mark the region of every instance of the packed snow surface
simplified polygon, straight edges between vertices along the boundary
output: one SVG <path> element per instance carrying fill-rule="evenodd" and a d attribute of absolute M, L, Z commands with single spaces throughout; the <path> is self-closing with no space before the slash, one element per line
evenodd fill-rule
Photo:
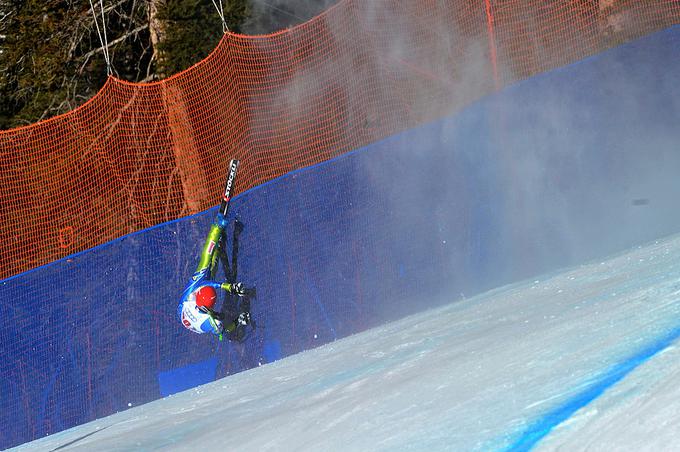
<path fill-rule="evenodd" d="M 469 299 L 456 299 L 447 305 L 198 388 L 116 414 L 19 447 L 23 450 L 237 450 L 241 451 L 292 450 L 556 450 L 680 450 L 680 304 L 680 237 L 673 237 L 607 259 L 504 287 Z"/>

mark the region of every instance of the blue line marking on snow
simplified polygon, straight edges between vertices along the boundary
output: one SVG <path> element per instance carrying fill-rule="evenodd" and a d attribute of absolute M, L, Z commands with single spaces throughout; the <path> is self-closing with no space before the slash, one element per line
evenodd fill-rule
<path fill-rule="evenodd" d="M 614 366 L 591 385 L 539 419 L 522 433 L 518 440 L 504 450 L 511 451 L 527 451 L 532 449 L 540 440 L 544 438 L 557 426 L 572 416 L 575 412 L 584 407 L 604 393 L 608 389 L 620 381 L 638 367 L 668 347 L 680 337 L 680 327 L 677 327 L 660 339 L 627 360 Z"/>

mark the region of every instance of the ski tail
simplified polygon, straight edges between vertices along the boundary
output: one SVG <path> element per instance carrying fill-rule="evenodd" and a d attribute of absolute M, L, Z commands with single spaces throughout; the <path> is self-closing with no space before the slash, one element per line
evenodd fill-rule
<path fill-rule="evenodd" d="M 218 212 L 224 217 L 226 218 L 229 207 L 229 202 L 231 198 L 237 172 L 239 164 L 239 160 L 232 159 L 229 165 L 229 169 L 225 186 L 224 194 L 223 194 Z"/>

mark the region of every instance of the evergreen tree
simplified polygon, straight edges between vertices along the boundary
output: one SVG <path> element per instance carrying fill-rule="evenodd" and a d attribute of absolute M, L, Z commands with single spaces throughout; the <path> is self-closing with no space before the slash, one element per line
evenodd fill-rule
<path fill-rule="evenodd" d="M 211 1 L 207 0 L 167 0 L 162 3 L 158 9 L 158 17 L 163 38 L 159 40 L 157 52 L 157 73 L 162 77 L 168 76 L 187 68 L 206 57 L 216 46 L 224 34 L 221 19 Z M 227 25 L 232 32 L 240 33 L 243 21 L 248 17 L 249 11 L 247 0 L 232 1 L 226 3 L 224 13 Z"/>
<path fill-rule="evenodd" d="M 78 13 L 72 3 L 56 0 L 35 1 L 10 0 L 4 3 L 6 8 L 2 32 L 4 39 L 0 61 L 0 91 L 2 95 L 2 103 L 0 107 L 0 126 L 4 128 L 30 123 L 72 108 L 65 83 L 77 69 L 75 58 L 69 58 L 75 51 L 72 40 L 75 31 Z"/>
<path fill-rule="evenodd" d="M 106 65 L 91 9 L 89 0 L 0 0 L 0 130 L 28 124 L 69 111 L 86 101 L 102 87 L 107 78 Z M 121 0 L 114 2 L 104 0 L 104 13 L 109 51 L 114 77 L 135 82 L 157 80 L 173 74 L 203 59 L 215 46 L 222 36 L 221 21 L 210 0 Z M 225 15 L 229 28 L 237 32 L 248 13 L 247 0 L 228 0 L 225 5 Z M 154 42 L 154 22 L 162 24 L 163 32 Z M 101 27 L 101 12 L 98 1 L 92 0 Z"/>

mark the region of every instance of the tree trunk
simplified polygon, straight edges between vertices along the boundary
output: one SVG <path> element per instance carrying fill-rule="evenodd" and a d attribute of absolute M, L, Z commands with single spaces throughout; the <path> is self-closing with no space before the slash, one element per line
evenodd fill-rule
<path fill-rule="evenodd" d="M 181 90 L 178 86 L 171 83 L 162 84 L 164 99 L 173 146 L 173 151 L 175 156 L 176 166 L 180 174 L 185 202 L 190 214 L 196 213 L 206 208 L 209 204 L 210 195 L 208 191 L 207 177 L 203 168 L 196 142 L 193 129 Z M 219 194 L 215 193 L 213 197 L 216 201 Z"/>
<path fill-rule="evenodd" d="M 167 30 L 166 22 L 160 18 L 160 13 L 166 5 L 166 0 L 149 0 L 148 8 L 149 14 L 149 24 L 150 38 L 153 51 L 152 60 L 156 62 L 157 74 L 158 78 L 165 78 L 166 74 L 161 74 L 158 71 L 162 71 L 162 68 L 166 67 L 165 62 L 165 57 L 164 53 L 161 49 L 159 44 L 165 41 Z"/>

